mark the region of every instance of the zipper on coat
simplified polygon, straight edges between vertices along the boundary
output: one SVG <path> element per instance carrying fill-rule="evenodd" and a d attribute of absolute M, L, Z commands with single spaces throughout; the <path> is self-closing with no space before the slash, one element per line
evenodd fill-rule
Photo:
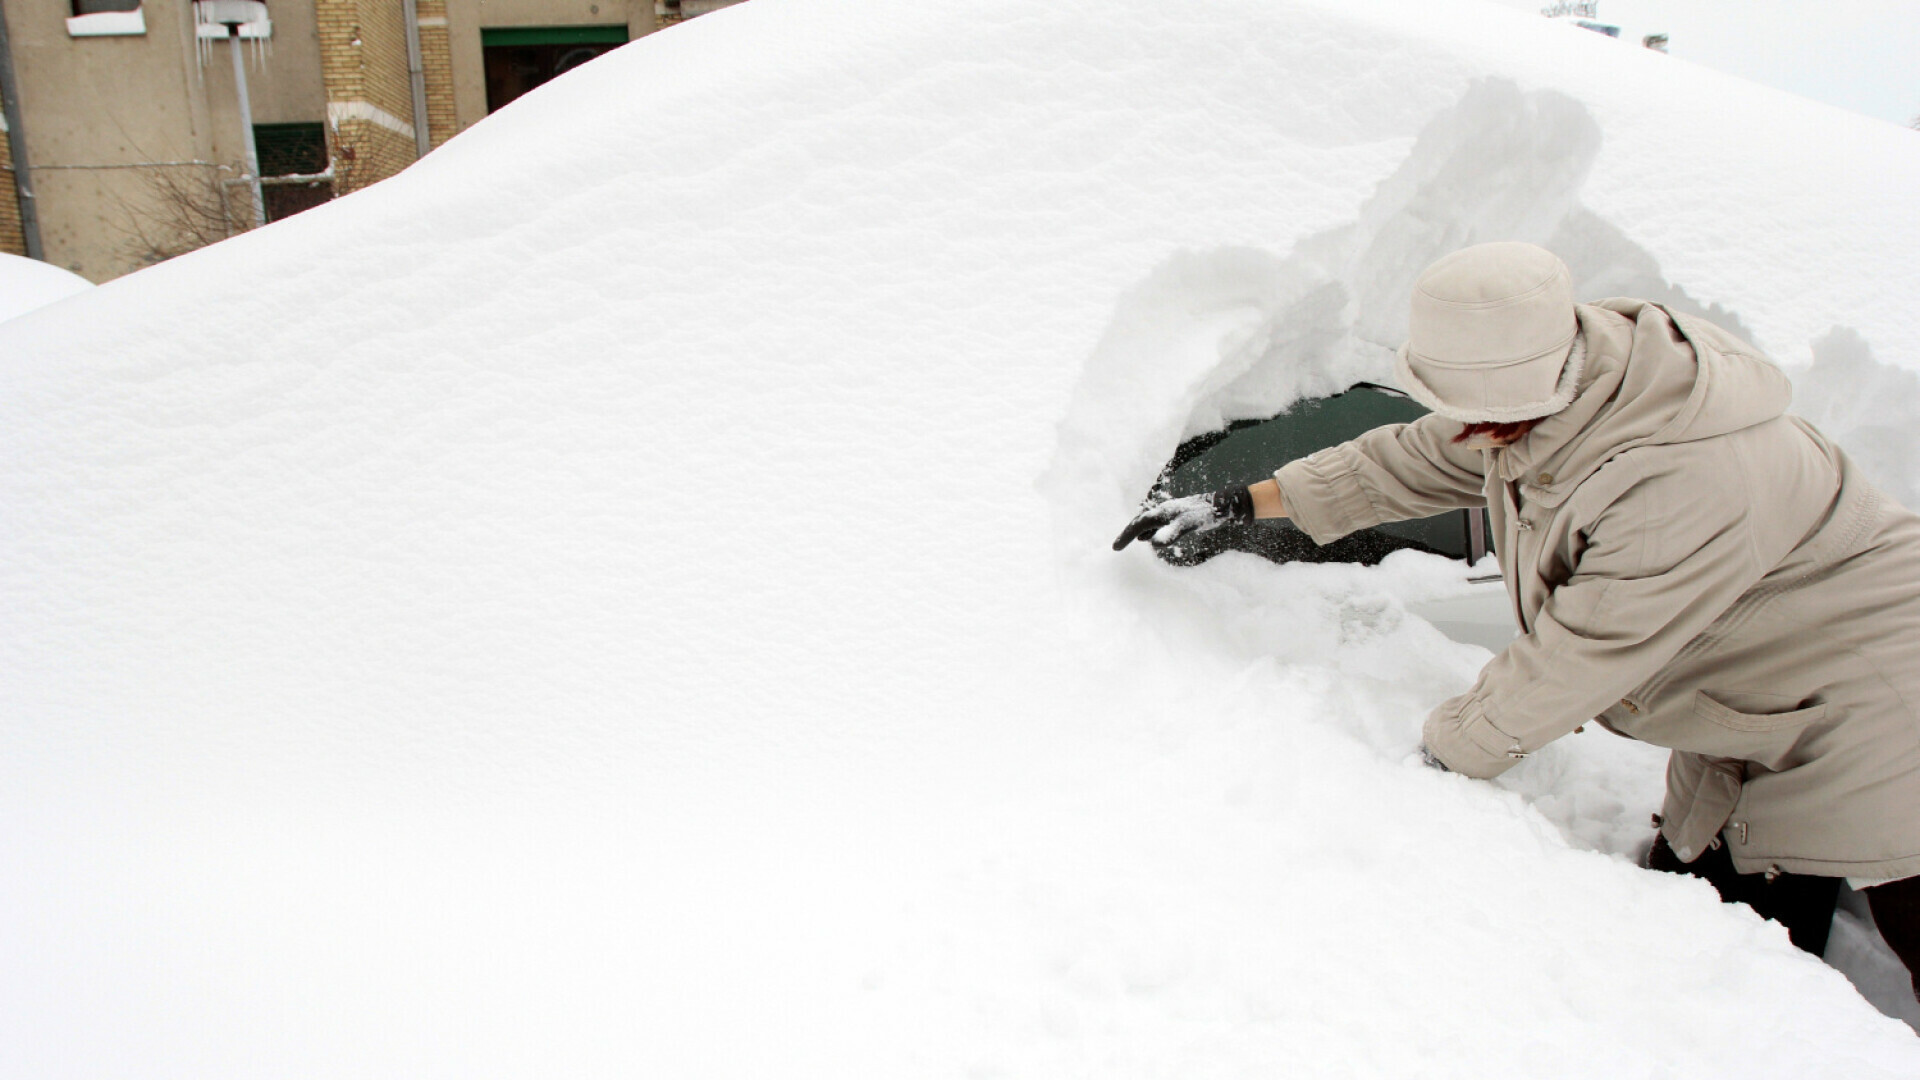
<path fill-rule="evenodd" d="M 1522 549 L 1519 539 L 1520 532 L 1533 530 L 1532 523 L 1522 518 L 1522 506 L 1516 485 L 1513 481 L 1503 479 L 1500 484 L 1509 524 L 1501 541 L 1507 545 L 1508 556 L 1502 560 L 1506 583 L 1517 626 L 1522 633 L 1530 632 L 1531 628 L 1523 610 L 1520 594 L 1520 581 Z M 1490 465 L 1497 469 L 1500 465 L 1497 456 Z"/>

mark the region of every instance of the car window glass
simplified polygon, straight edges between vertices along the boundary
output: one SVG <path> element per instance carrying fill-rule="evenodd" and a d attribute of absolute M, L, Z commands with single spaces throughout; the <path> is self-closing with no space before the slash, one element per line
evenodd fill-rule
<path fill-rule="evenodd" d="M 1282 465 L 1386 424 L 1411 422 L 1428 413 L 1424 407 L 1397 391 L 1365 383 L 1333 396 L 1299 401 L 1278 415 L 1264 420 L 1238 422 L 1225 429 L 1190 439 L 1180 447 L 1156 483 L 1154 497 L 1177 497 L 1262 481 Z M 1456 511 L 1428 518 L 1366 529 L 1324 546 L 1316 545 L 1288 521 L 1263 521 L 1196 534 L 1159 551 L 1162 558 L 1177 565 L 1194 565 L 1227 550 L 1247 551 L 1280 563 L 1294 561 L 1376 563 L 1393 551 L 1410 548 L 1462 559 L 1468 558 L 1470 543 L 1467 511 Z"/>

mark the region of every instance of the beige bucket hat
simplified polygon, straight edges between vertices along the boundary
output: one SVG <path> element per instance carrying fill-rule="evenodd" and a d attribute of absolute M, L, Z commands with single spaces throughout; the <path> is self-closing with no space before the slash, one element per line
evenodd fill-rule
<path fill-rule="evenodd" d="M 1412 292 L 1408 341 L 1397 353 L 1396 371 L 1407 393 L 1435 412 L 1460 422 L 1512 422 L 1544 417 L 1567 407 L 1577 390 L 1584 357 L 1567 266 L 1553 253 L 1529 243 L 1503 242 L 1470 246 L 1440 259 L 1422 272 Z"/>

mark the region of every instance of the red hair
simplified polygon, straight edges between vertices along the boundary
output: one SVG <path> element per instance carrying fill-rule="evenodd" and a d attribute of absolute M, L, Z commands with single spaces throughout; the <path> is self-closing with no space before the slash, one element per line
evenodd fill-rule
<path fill-rule="evenodd" d="M 1463 443 L 1478 437 L 1486 437 L 1505 442 L 1514 441 L 1530 432 L 1543 418 L 1510 422 L 1478 422 L 1466 424 L 1458 435 L 1453 437 L 1452 443 Z"/>

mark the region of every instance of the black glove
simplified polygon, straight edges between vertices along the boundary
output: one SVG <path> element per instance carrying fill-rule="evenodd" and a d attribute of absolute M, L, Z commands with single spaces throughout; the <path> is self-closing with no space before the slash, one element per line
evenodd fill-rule
<path fill-rule="evenodd" d="M 1147 538 L 1157 550 L 1189 534 L 1208 530 L 1230 523 L 1247 523 L 1254 520 L 1253 502 L 1249 488 L 1243 486 L 1206 494 L 1194 495 L 1160 502 L 1140 512 L 1127 526 L 1113 544 L 1114 551 L 1122 550 L 1135 540 Z"/>

